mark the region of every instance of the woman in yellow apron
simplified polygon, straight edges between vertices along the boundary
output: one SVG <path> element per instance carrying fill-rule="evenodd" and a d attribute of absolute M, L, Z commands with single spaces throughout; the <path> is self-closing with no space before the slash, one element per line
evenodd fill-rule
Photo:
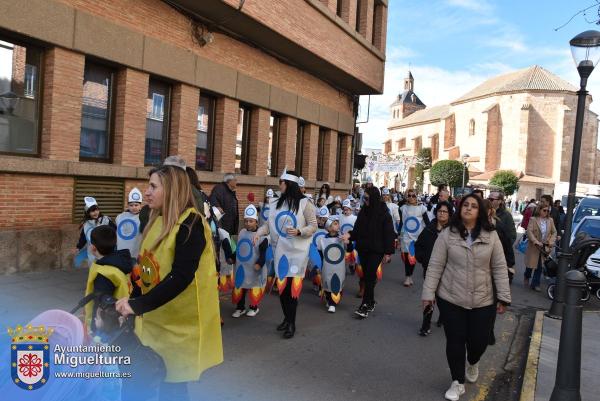
<path fill-rule="evenodd" d="M 117 303 L 117 309 L 123 316 L 136 315 L 136 333 L 143 344 L 150 347 L 162 357 L 167 369 L 166 378 L 160 389 L 160 400 L 188 400 L 187 381 L 197 381 L 204 370 L 223 361 L 222 344 L 216 278 L 215 260 L 210 228 L 196 206 L 183 160 L 178 165 L 164 165 L 151 171 L 149 185 L 145 195 L 151 211 L 148 224 L 144 231 L 137 265 L 132 274 L 132 280 L 136 284 L 130 297 L 120 299 Z"/>

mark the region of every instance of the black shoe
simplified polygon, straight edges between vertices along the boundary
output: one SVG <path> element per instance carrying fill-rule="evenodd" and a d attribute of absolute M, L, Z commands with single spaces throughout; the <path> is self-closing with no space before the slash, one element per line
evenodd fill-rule
<path fill-rule="evenodd" d="M 373 301 L 367 304 L 366 303 L 367 311 L 370 313 L 372 313 L 374 310 L 377 303 L 376 301 Z"/>
<path fill-rule="evenodd" d="M 285 319 L 281 324 L 277 326 L 277 331 L 283 331 L 287 330 L 290 324 L 289 324 Z"/>
<path fill-rule="evenodd" d="M 367 318 L 369 314 L 369 310 L 367 305 L 365 304 L 361 304 L 357 310 L 354 313 L 358 316 L 362 318 Z"/>
<path fill-rule="evenodd" d="M 441 327 L 442 327 L 443 323 L 440 318 L 437 322 L 436 325 L 438 328 Z"/>
<path fill-rule="evenodd" d="M 295 324 L 293 323 L 289 323 L 283 334 L 283 338 L 288 339 L 294 337 L 295 331 Z"/>
<path fill-rule="evenodd" d="M 428 336 L 431 332 L 431 330 L 427 330 L 421 329 L 419 331 L 419 335 L 423 337 L 424 337 Z"/>

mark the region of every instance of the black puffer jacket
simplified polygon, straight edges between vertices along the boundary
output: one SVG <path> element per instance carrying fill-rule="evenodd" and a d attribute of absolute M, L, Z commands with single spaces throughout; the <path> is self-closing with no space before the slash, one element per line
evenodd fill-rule
<path fill-rule="evenodd" d="M 237 235 L 239 231 L 239 217 L 238 202 L 235 191 L 232 191 L 226 183 L 222 182 L 214 186 L 210 196 L 210 201 L 211 205 L 221 208 L 225 214 L 220 221 L 221 227 L 231 235 Z"/>
<path fill-rule="evenodd" d="M 353 229 L 350 233 L 351 237 L 351 241 L 356 241 L 356 248 L 359 253 L 373 253 L 390 255 L 394 253 L 394 245 L 396 237 L 391 216 L 389 212 L 386 204 L 381 201 L 380 193 L 377 188 L 372 187 L 365 190 L 369 197 L 369 205 L 362 208 L 359 213 Z"/>
<path fill-rule="evenodd" d="M 423 267 L 425 270 L 428 266 L 429 262 L 434 246 L 436 240 L 440 231 L 437 230 L 437 219 L 434 219 L 429 223 L 421 233 L 418 238 L 415 244 L 415 256 L 417 260 Z"/>

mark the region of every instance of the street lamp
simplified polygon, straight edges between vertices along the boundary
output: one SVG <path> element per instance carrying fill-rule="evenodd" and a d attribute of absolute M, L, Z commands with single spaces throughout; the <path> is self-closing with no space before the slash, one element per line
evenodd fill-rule
<path fill-rule="evenodd" d="M 467 161 L 470 156 L 470 155 L 465 153 L 465 154 L 462 155 L 463 169 L 462 180 L 462 184 L 461 197 L 465 196 L 464 195 L 465 189 L 465 177 L 468 166 L 468 162 Z"/>
<path fill-rule="evenodd" d="M 575 197 L 578 174 L 580 154 L 586 99 L 588 93 L 586 89 L 587 80 L 600 58 L 600 31 L 590 30 L 579 34 L 570 41 L 572 55 L 580 77 L 580 89 L 577 93 L 578 99 L 575 130 L 573 142 L 566 217 L 560 251 L 558 255 L 558 265 L 557 282 L 554 299 L 550 308 L 546 315 L 552 318 L 561 319 L 563 314 L 566 289 L 566 283 L 565 276 L 571 262 L 570 241 L 572 230 L 573 211 L 575 204 Z"/>

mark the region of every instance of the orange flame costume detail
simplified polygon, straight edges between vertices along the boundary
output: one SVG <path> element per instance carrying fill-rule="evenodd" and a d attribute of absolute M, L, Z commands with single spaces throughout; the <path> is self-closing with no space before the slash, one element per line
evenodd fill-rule
<path fill-rule="evenodd" d="M 291 297 L 295 299 L 299 298 L 300 294 L 302 290 L 302 284 L 303 282 L 302 277 L 293 277 L 291 285 L 292 285 L 291 292 Z"/>
<path fill-rule="evenodd" d="M 380 281 L 382 278 L 383 271 L 382 266 L 380 263 L 376 271 L 377 280 Z"/>
<path fill-rule="evenodd" d="M 341 299 L 341 292 L 337 293 L 331 293 L 331 299 L 333 300 L 335 304 L 339 304 L 339 303 Z"/>
<path fill-rule="evenodd" d="M 277 280 L 277 287 L 280 295 L 282 294 L 287 284 L 287 277 L 282 280 L 281 281 L 278 277 Z"/>
<path fill-rule="evenodd" d="M 249 290 L 249 305 L 256 308 L 262 299 L 265 293 L 264 289 L 259 287 L 255 287 Z"/>

